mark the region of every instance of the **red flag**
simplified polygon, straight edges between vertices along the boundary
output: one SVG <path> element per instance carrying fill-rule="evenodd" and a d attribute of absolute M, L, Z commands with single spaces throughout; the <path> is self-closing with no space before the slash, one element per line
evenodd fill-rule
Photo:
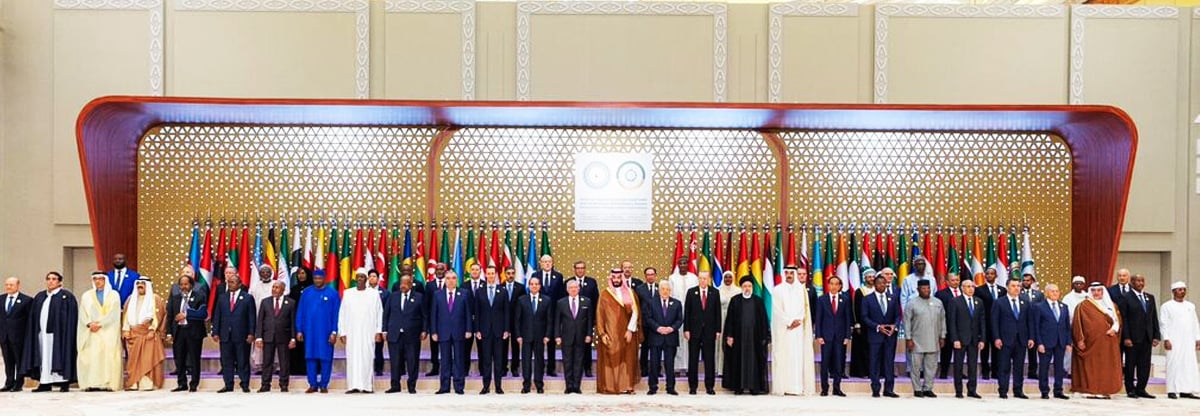
<path fill-rule="evenodd" d="M 746 234 L 744 230 L 739 231 L 739 249 L 735 273 L 735 285 L 740 285 L 740 279 L 749 274 L 749 262 L 747 258 Z"/>
<path fill-rule="evenodd" d="M 672 272 L 672 274 L 676 273 L 678 261 L 684 254 L 683 247 L 683 240 L 682 233 L 681 229 L 677 228 L 676 242 L 672 258 L 671 257 L 670 265 Z"/>
<path fill-rule="evenodd" d="M 212 247 L 212 230 L 210 225 L 206 231 L 202 247 L 201 260 L 198 268 L 201 270 L 201 278 L 204 282 L 204 284 L 211 284 L 211 280 L 213 268 Z"/>
<path fill-rule="evenodd" d="M 794 230 L 789 226 L 788 233 L 786 249 L 786 260 L 785 266 L 797 266 L 797 251 L 795 245 L 795 239 Z"/>
<path fill-rule="evenodd" d="M 936 239 L 934 257 L 934 263 L 935 267 L 934 271 L 935 275 L 939 282 L 939 289 L 945 289 L 947 286 L 946 278 L 947 268 L 945 253 L 944 248 L 943 237 L 940 230 L 936 233 Z"/>
<path fill-rule="evenodd" d="M 688 247 L 688 272 L 694 274 L 698 273 L 697 258 L 697 249 L 696 234 L 695 229 L 691 231 L 689 246 Z"/>
<path fill-rule="evenodd" d="M 1007 268 L 1010 264 L 1008 257 L 1007 237 L 1002 227 L 998 239 L 997 250 L 997 258 L 999 263 L 1003 265 Z"/>
<path fill-rule="evenodd" d="M 928 232 L 926 231 L 923 238 L 923 245 L 921 253 L 923 255 L 928 259 L 933 255 L 930 236 Z M 936 274 L 936 265 L 931 263 L 937 260 L 928 260 L 927 264 Z"/>
<path fill-rule="evenodd" d="M 863 230 L 862 244 L 861 250 L 862 254 L 861 257 L 865 257 L 869 261 L 873 261 L 874 257 L 874 253 L 871 240 L 870 231 L 868 227 L 864 227 Z M 864 268 L 869 267 L 874 268 L 870 263 L 866 264 L 860 264 L 860 267 Z M 867 282 L 868 286 L 874 283 L 871 282 Z"/>
<path fill-rule="evenodd" d="M 352 251 L 351 264 L 351 273 L 353 273 L 360 268 L 364 267 L 364 257 L 363 253 L 364 247 L 363 235 L 361 229 L 357 229 L 355 233 L 355 244 Z"/>
<path fill-rule="evenodd" d="M 428 262 L 440 263 L 439 254 L 438 237 L 437 226 L 436 222 L 431 222 L 430 241 L 429 245 Z M 426 274 L 432 274 L 433 270 L 427 270 Z"/>
<path fill-rule="evenodd" d="M 392 249 L 388 246 L 387 229 L 381 228 L 378 246 L 378 250 L 374 251 L 375 257 L 374 268 L 379 273 L 381 282 L 385 282 L 388 276 L 387 260 Z M 387 287 L 386 282 L 382 287 Z"/>
<path fill-rule="evenodd" d="M 368 230 L 365 249 L 367 250 L 365 254 L 363 267 L 370 269 L 375 269 L 375 255 L 376 251 L 375 232 L 373 228 Z"/>
<path fill-rule="evenodd" d="M 723 242 L 722 234 L 719 230 L 715 232 L 715 243 L 712 254 L 715 262 L 721 265 L 722 270 L 724 270 L 724 265 Z M 720 283 L 721 276 L 713 276 L 715 284 L 719 285 Z"/>
<path fill-rule="evenodd" d="M 215 254 L 216 256 L 216 263 L 212 275 L 212 279 L 207 283 L 209 287 L 210 293 L 208 300 L 208 306 L 209 316 L 211 316 L 212 308 L 215 301 L 215 289 L 219 281 L 223 281 L 224 271 L 228 264 L 228 254 L 226 250 L 226 240 L 227 234 L 226 230 L 223 226 L 219 233 L 217 250 Z"/>
<path fill-rule="evenodd" d="M 484 278 L 483 271 L 490 261 L 490 256 L 485 236 L 485 225 L 481 223 L 479 229 L 479 234 L 478 247 L 476 253 L 476 262 L 480 267 L 481 272 L 480 279 Z"/>
<path fill-rule="evenodd" d="M 250 223 L 242 224 L 242 250 L 238 254 L 238 276 L 241 280 L 243 286 L 250 287 L 250 264 L 254 261 L 250 259 L 254 254 L 250 249 Z"/>

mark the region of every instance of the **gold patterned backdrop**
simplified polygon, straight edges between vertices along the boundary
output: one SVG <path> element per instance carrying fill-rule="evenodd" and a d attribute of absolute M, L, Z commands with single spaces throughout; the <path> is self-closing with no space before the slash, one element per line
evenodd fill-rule
<path fill-rule="evenodd" d="M 139 148 L 139 269 L 159 279 L 175 276 L 186 261 L 192 218 L 301 219 L 329 217 L 339 219 L 410 219 L 426 221 L 426 188 L 434 185 L 437 220 L 547 222 L 558 268 L 568 273 L 573 259 L 588 260 L 592 276 L 625 258 L 637 266 L 669 267 L 676 222 L 776 222 L 780 184 L 778 157 L 758 132 L 710 130 L 603 130 L 587 129 L 473 128 L 460 130 L 437 154 L 439 184 L 430 183 L 426 171 L 437 129 L 390 127 L 201 126 L 177 125 L 151 129 Z M 795 222 L 946 225 L 1029 224 L 1038 271 L 1050 281 L 1064 283 L 1070 271 L 1070 159 L 1066 145 L 1053 136 L 979 133 L 782 132 L 785 154 L 790 163 L 789 216 Z M 573 232 L 573 159 L 579 152 L 630 152 L 654 155 L 653 229 L 647 232 Z"/>

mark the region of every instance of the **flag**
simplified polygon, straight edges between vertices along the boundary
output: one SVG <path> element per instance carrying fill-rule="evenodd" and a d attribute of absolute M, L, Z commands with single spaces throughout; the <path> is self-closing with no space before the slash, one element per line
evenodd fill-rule
<path fill-rule="evenodd" d="M 828 277 L 836 275 L 836 249 L 834 245 L 835 240 L 832 236 L 835 234 L 826 229 L 825 238 L 825 243 L 823 250 L 824 258 L 821 260 L 824 267 L 822 276 L 821 293 L 828 292 Z"/>
<path fill-rule="evenodd" d="M 1021 278 L 1020 273 L 1021 268 L 1019 264 L 1021 257 L 1020 252 L 1021 248 L 1017 241 L 1017 234 L 1015 226 L 1010 226 L 1011 231 L 1008 235 L 1008 247 L 1009 251 L 1008 258 L 1010 269 L 1010 273 L 1013 277 L 1018 279 Z M 1012 263 L 1018 263 L 1015 265 Z"/>
<path fill-rule="evenodd" d="M 820 235 L 814 232 L 815 236 L 814 235 L 812 273 L 812 286 L 816 289 L 818 296 L 822 295 L 825 291 L 823 274 L 824 275 L 823 265 L 822 246 Z"/>
<path fill-rule="evenodd" d="M 393 224 L 391 239 L 385 251 L 384 256 L 388 258 L 387 271 L 387 278 L 385 290 L 390 292 L 400 280 L 400 272 L 401 264 L 405 262 L 411 264 L 411 253 L 409 250 L 409 243 L 411 240 L 411 230 L 407 224 L 405 230 L 404 249 L 398 251 L 395 246 L 399 238 L 398 224 Z M 415 274 L 416 268 L 414 264 L 413 269 Z M 414 279 L 414 285 L 417 284 Z"/>
<path fill-rule="evenodd" d="M 844 283 L 844 290 L 850 293 L 851 298 L 855 297 L 857 292 L 855 289 L 863 286 L 861 279 L 861 266 L 859 254 L 859 249 L 857 241 L 857 237 L 852 227 L 849 234 L 849 253 L 847 258 L 850 262 L 847 273 L 843 279 Z"/>
<path fill-rule="evenodd" d="M 897 259 L 898 266 L 896 283 L 902 287 L 905 279 L 909 273 L 910 260 L 908 257 L 908 237 L 904 234 L 904 230 L 902 228 L 897 235 L 898 239 L 898 248 L 897 253 L 899 256 Z"/>
<path fill-rule="evenodd" d="M 315 252 L 312 252 L 312 265 L 310 271 L 320 270 L 324 271 L 326 262 L 325 256 L 326 252 L 325 247 L 326 247 L 325 232 L 324 228 L 318 225 L 316 239 L 316 248 Z M 306 247 L 306 251 L 313 251 L 307 248 Z M 311 240 L 309 244 L 311 246 Z"/>
<path fill-rule="evenodd" d="M 353 270 L 352 266 L 356 257 L 361 263 L 361 255 L 358 251 L 353 250 L 350 227 L 347 222 L 347 226 L 343 231 L 341 242 L 342 244 L 339 253 L 338 289 L 340 295 L 348 288 L 352 276 Z M 361 247 L 361 237 L 357 240 Z M 361 230 L 357 233 L 361 236 Z"/>
<path fill-rule="evenodd" d="M 763 297 L 763 253 L 758 239 L 757 231 L 751 231 L 752 246 L 751 251 L 750 266 L 749 273 L 753 276 L 754 284 L 754 293 Z"/>
<path fill-rule="evenodd" d="M 529 240 L 527 248 L 528 249 L 525 266 L 525 273 L 521 278 L 521 282 L 528 287 L 527 283 L 533 272 L 537 269 L 538 259 L 537 253 L 535 249 L 537 247 L 537 243 L 534 228 L 531 226 L 529 230 Z"/>
<path fill-rule="evenodd" d="M 795 244 L 795 240 L 794 229 L 789 225 L 787 234 L 786 257 L 784 261 L 784 266 L 791 266 L 795 267 L 799 265 L 797 258 L 797 252 Z"/>
<path fill-rule="evenodd" d="M 835 276 L 839 277 L 843 284 L 843 290 L 847 290 L 851 285 L 847 281 L 847 277 L 849 273 L 849 268 L 845 237 L 844 233 L 839 232 L 837 239 L 837 248 Z"/>
<path fill-rule="evenodd" d="M 491 239 L 491 251 L 489 255 L 489 262 L 485 265 L 494 267 L 498 276 L 502 276 L 504 271 L 503 268 L 504 258 L 501 253 L 500 248 L 500 243 L 498 231 L 498 228 L 493 227 Z M 507 229 L 506 231 L 506 238 L 507 236 Z"/>
<path fill-rule="evenodd" d="M 807 228 L 802 228 L 801 235 L 802 233 L 802 240 L 799 249 L 799 256 L 798 267 L 807 271 L 811 279 L 812 273 L 809 256 L 808 255 L 808 243 Z"/>
<path fill-rule="evenodd" d="M 771 260 L 772 255 L 768 254 L 761 262 L 755 262 L 761 264 L 763 268 L 758 279 L 763 287 L 760 289 L 756 289 L 756 292 L 760 292 L 762 297 L 768 318 L 768 322 L 772 314 L 772 301 L 771 290 L 773 290 L 775 277 L 775 267 Z M 769 232 L 764 231 L 764 243 L 767 247 L 768 251 L 775 250 L 770 245 L 769 237 Z"/>
<path fill-rule="evenodd" d="M 424 231 L 423 227 L 418 227 L 417 238 L 413 255 L 415 264 L 413 269 L 414 277 L 413 276 L 414 283 L 424 285 L 426 278 L 428 272 L 427 267 L 427 262 L 425 256 Z"/>
<path fill-rule="evenodd" d="M 226 239 L 227 232 L 224 221 L 222 220 L 215 256 L 216 260 L 212 274 L 213 275 L 207 284 L 210 296 L 209 295 L 207 307 L 211 317 L 212 307 L 215 303 L 215 292 L 218 282 L 223 282 L 224 271 L 228 267 L 237 267 L 230 264 L 229 250 L 232 250 L 227 246 Z M 237 235 L 234 231 L 233 235 Z"/>
<path fill-rule="evenodd" d="M 506 226 L 505 237 L 505 241 L 503 249 L 503 259 L 502 266 L 505 271 L 510 267 L 514 268 L 515 277 L 514 281 L 523 275 L 524 271 L 520 261 L 516 254 L 519 253 L 519 249 L 514 250 L 511 237 L 511 229 Z M 517 240 L 519 245 L 521 236 L 520 231 L 518 231 Z"/>
<path fill-rule="evenodd" d="M 390 250 L 386 227 L 382 227 L 379 231 L 379 239 L 372 254 L 374 255 L 374 269 L 379 273 L 380 279 L 389 278 L 389 274 L 388 265 Z M 390 287 L 390 285 L 386 285 L 385 287 Z"/>
<path fill-rule="evenodd" d="M 1002 229 L 998 241 L 994 242 L 994 236 L 989 228 L 988 245 L 992 258 L 990 259 L 989 266 L 995 268 L 997 275 L 996 284 L 1003 286 L 1007 285 L 1008 276 L 1007 255 L 1007 251 L 1005 237 Z"/>
<path fill-rule="evenodd" d="M 298 220 L 295 224 L 295 228 L 293 238 L 288 264 L 291 267 L 286 271 L 292 288 L 296 284 L 295 275 L 296 270 L 303 265 L 305 256 L 302 238 L 302 231 Z"/>
<path fill-rule="evenodd" d="M 725 269 L 723 263 L 723 240 L 721 231 L 718 226 L 715 232 L 715 246 L 709 254 L 710 263 L 712 270 L 713 286 L 719 286 L 723 284 L 724 275 L 723 274 Z"/>
<path fill-rule="evenodd" d="M 698 271 L 697 264 L 697 250 L 696 233 L 694 229 L 691 232 L 688 248 L 688 272 L 694 274 Z M 679 274 L 683 274 L 682 272 Z"/>
<path fill-rule="evenodd" d="M 327 250 L 324 251 L 327 258 L 324 262 L 324 269 L 326 274 L 325 281 L 335 289 L 340 289 L 340 262 L 341 264 L 340 248 L 338 244 L 338 230 L 335 222 L 329 235 Z"/>
<path fill-rule="evenodd" d="M 212 241 L 211 223 L 206 230 L 200 255 L 199 268 L 197 275 L 200 284 L 207 285 L 211 282 L 213 266 Z"/>
<path fill-rule="evenodd" d="M 243 286 L 248 287 L 250 281 L 249 277 L 252 264 L 255 263 L 254 256 L 251 250 L 252 245 L 250 239 L 249 223 L 244 223 L 243 226 L 240 251 L 238 256 L 239 276 Z"/>
<path fill-rule="evenodd" d="M 784 259 L 784 255 L 782 251 L 784 247 L 782 238 L 783 234 L 781 229 L 776 228 L 775 239 L 772 251 L 772 261 L 774 273 L 772 279 L 767 279 L 764 275 L 764 283 L 768 293 L 777 285 L 781 283 L 783 278 Z"/>
<path fill-rule="evenodd" d="M 710 236 L 709 232 L 706 228 L 702 235 L 702 243 L 697 261 L 697 276 L 700 271 L 708 272 L 711 277 L 712 271 Z"/>
<path fill-rule="evenodd" d="M 454 241 L 454 251 L 451 257 L 451 265 L 457 276 L 457 281 L 460 286 L 463 283 L 464 273 L 463 243 L 461 239 L 461 229 L 456 226 L 456 231 Z M 470 237 L 472 231 L 468 230 L 468 240 Z M 468 243 L 468 247 L 472 246 Z"/>
<path fill-rule="evenodd" d="M 438 264 L 446 263 L 452 261 L 452 253 L 450 250 L 450 244 L 448 231 L 448 227 L 443 227 L 441 238 L 441 243 L 439 253 L 437 260 Z M 447 268 L 449 271 L 449 264 Z"/>
<path fill-rule="evenodd" d="M 526 254 L 524 249 L 525 249 L 524 231 L 519 223 L 515 225 L 517 230 L 515 245 L 516 243 L 515 249 L 513 252 L 513 264 L 516 275 L 515 280 L 524 284 L 528 270 L 528 264 L 524 262 L 528 259 L 521 257 Z"/>
<path fill-rule="evenodd" d="M 1034 266 L 1034 261 L 1030 244 L 1028 227 L 1023 232 L 1023 240 L 1021 262 L 1021 275 L 1030 274 L 1036 276 Z"/>
<path fill-rule="evenodd" d="M 949 239 L 949 257 L 947 263 L 948 269 L 948 273 L 954 273 L 962 277 L 960 260 L 956 246 L 956 240 L 952 233 Z"/>
<path fill-rule="evenodd" d="M 314 270 L 316 259 L 314 258 L 313 245 L 313 228 L 311 224 L 306 224 L 305 229 L 304 245 L 302 250 L 300 266 L 305 268 L 310 271 Z M 320 245 L 320 241 L 318 238 L 318 248 Z"/>
<path fill-rule="evenodd" d="M 254 264 L 255 268 L 252 272 L 257 278 L 258 268 L 263 264 L 268 264 L 272 269 L 276 267 L 278 257 L 277 253 L 283 255 L 277 251 L 276 234 L 273 222 L 269 227 L 266 241 L 261 244 L 263 244 L 261 262 Z"/>
<path fill-rule="evenodd" d="M 674 250 L 673 255 L 670 261 L 671 270 L 671 274 L 679 274 L 678 265 L 678 261 L 684 254 L 684 250 L 682 232 L 681 228 L 677 227 L 675 247 Z"/>
<path fill-rule="evenodd" d="M 460 283 L 464 277 L 462 273 L 470 271 L 472 266 L 478 263 L 476 256 L 476 249 L 474 235 L 474 228 L 469 226 L 467 230 L 465 246 L 465 257 L 456 255 L 455 265 L 460 258 L 462 262 L 461 270 L 455 270 L 459 273 Z M 458 249 L 456 247 L 456 254 Z"/>
<path fill-rule="evenodd" d="M 968 248 L 968 252 L 966 259 L 969 263 L 970 269 L 969 267 L 970 276 L 972 276 L 976 284 L 980 286 L 984 284 L 984 269 L 980 260 L 980 255 L 978 251 L 980 248 L 980 243 L 978 233 L 977 231 L 973 237 L 972 246 Z"/>
<path fill-rule="evenodd" d="M 865 250 L 861 252 L 860 269 L 860 285 L 858 295 L 867 294 L 865 293 L 873 288 L 874 281 L 866 281 L 866 276 L 865 272 L 867 268 L 874 269 L 871 265 L 871 260 L 866 251 Z M 868 236 L 864 236 L 864 243 L 869 245 Z"/>
<path fill-rule="evenodd" d="M 552 252 L 550 240 L 548 236 L 548 230 L 543 226 L 541 233 L 540 253 L 539 254 L 540 256 L 553 255 Z"/>
<path fill-rule="evenodd" d="M 437 225 L 435 221 L 431 221 L 430 234 L 430 241 L 428 247 L 429 251 L 428 260 L 436 264 L 440 263 L 440 259 L 445 257 L 440 257 L 440 253 L 441 247 L 438 242 Z M 432 274 L 436 271 L 426 269 L 427 276 Z"/>
<path fill-rule="evenodd" d="M 936 234 L 935 238 L 933 259 L 934 265 L 934 274 L 938 282 L 938 290 L 947 288 L 946 275 L 946 262 L 943 238 L 940 227 Z"/>
<path fill-rule="evenodd" d="M 290 289 L 292 283 L 290 277 L 290 268 L 288 262 L 288 257 L 286 253 L 290 253 L 289 246 L 289 233 L 285 223 L 282 223 L 280 248 L 275 265 L 275 280 L 281 280 L 288 284 L 288 288 Z"/>
<path fill-rule="evenodd" d="M 739 234 L 739 252 L 735 274 L 735 285 L 741 286 L 741 279 L 746 276 L 750 276 L 750 263 L 747 257 L 746 235 L 744 230 L 740 230 Z"/>
<path fill-rule="evenodd" d="M 199 232 L 199 223 L 194 223 L 191 233 L 187 264 L 191 267 L 197 276 L 199 276 L 199 267 L 201 259 L 201 242 Z"/>

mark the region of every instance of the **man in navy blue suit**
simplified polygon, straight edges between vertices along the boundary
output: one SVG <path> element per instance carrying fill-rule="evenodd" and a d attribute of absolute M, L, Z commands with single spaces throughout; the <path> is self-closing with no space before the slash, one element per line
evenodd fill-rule
<path fill-rule="evenodd" d="M 421 342 L 427 338 L 424 296 L 413 289 L 412 274 L 403 274 L 400 280 L 397 292 L 389 296 L 384 309 L 384 330 L 388 343 L 391 372 L 391 386 L 385 393 L 395 393 L 401 391 L 400 380 L 404 369 L 408 373 L 407 389 L 410 394 L 415 394 L 417 380 L 419 373 L 418 356 Z"/>
<path fill-rule="evenodd" d="M 423 295 L 428 298 L 424 303 L 425 313 L 427 320 L 432 316 L 432 309 L 434 305 L 433 296 L 444 289 L 444 277 L 449 268 L 444 261 L 437 263 L 433 263 L 432 272 L 432 278 L 427 280 L 423 291 Z M 425 374 L 426 377 L 436 376 L 440 374 L 440 344 L 434 339 L 430 339 L 430 360 L 432 364 L 430 371 Z M 428 331 L 432 333 L 436 331 L 434 327 L 427 322 Z"/>
<path fill-rule="evenodd" d="M 1063 381 L 1065 374 L 1063 359 L 1065 352 L 1070 351 L 1073 342 L 1072 325 L 1068 307 L 1060 301 L 1061 292 L 1055 284 L 1048 284 L 1044 289 L 1045 301 L 1034 305 L 1035 313 L 1032 318 L 1032 323 L 1036 346 L 1039 357 L 1038 381 L 1042 399 L 1048 399 L 1050 391 L 1049 384 L 1049 371 L 1052 360 L 1055 379 L 1053 392 L 1055 398 L 1064 399 L 1070 399 L 1063 392 Z"/>
<path fill-rule="evenodd" d="M 242 392 L 249 392 L 250 362 L 250 346 L 254 341 L 256 309 L 253 297 L 241 288 L 241 282 L 236 273 L 230 273 L 231 268 L 226 268 L 226 280 L 227 290 L 218 296 L 213 309 L 212 328 L 212 339 L 219 343 L 224 387 L 218 393 L 232 392 L 235 371 L 241 382 Z"/>
<path fill-rule="evenodd" d="M 542 285 L 542 293 L 548 296 L 550 301 L 547 305 L 550 309 L 550 316 L 553 317 L 553 309 L 558 301 L 566 296 L 565 280 L 562 274 L 553 268 L 554 265 L 552 256 L 548 254 L 544 254 L 539 259 L 539 270 L 534 271 L 530 278 L 537 277 Z M 545 376 L 557 377 L 557 369 L 556 346 L 552 343 L 548 343 L 545 347 Z"/>
<path fill-rule="evenodd" d="M 678 331 L 683 323 L 683 305 L 677 300 L 671 297 L 671 285 L 659 285 L 659 296 L 648 303 L 647 308 L 648 312 L 642 317 L 646 336 L 646 343 L 650 345 L 650 362 L 651 368 L 658 368 L 662 364 L 666 377 L 666 392 L 670 395 L 677 395 L 674 364 L 674 358 L 676 354 L 679 342 Z M 652 371 L 649 375 L 649 386 L 648 395 L 657 394 L 659 377 L 658 373 Z"/>
<path fill-rule="evenodd" d="M 5 369 L 5 377 L 6 383 L 0 391 L 18 392 L 23 388 L 25 375 L 18 371 L 25 341 L 28 334 L 29 311 L 33 298 L 20 292 L 20 280 L 16 277 L 7 277 L 4 283 L 5 294 L 0 297 L 0 339 L 0 352 L 2 352 Z"/>
<path fill-rule="evenodd" d="M 900 320 L 900 305 L 896 296 L 887 294 L 888 280 L 886 274 L 894 274 L 890 268 L 884 268 L 874 280 L 875 292 L 862 302 L 862 314 L 869 345 L 869 374 L 871 381 L 872 397 L 880 397 L 880 376 L 884 377 L 883 396 L 894 398 L 900 397 L 894 392 L 894 368 L 898 327 Z"/>
<path fill-rule="evenodd" d="M 840 278 L 834 276 L 827 280 L 829 291 L 819 297 L 814 306 L 815 312 L 815 330 L 816 343 L 821 347 L 821 396 L 827 396 L 829 392 L 829 377 L 833 378 L 833 395 L 845 397 L 840 387 L 844 371 L 844 365 L 846 358 L 846 350 L 850 344 L 851 338 L 851 304 L 841 290 L 842 282 Z"/>
<path fill-rule="evenodd" d="M 992 329 L 993 343 L 998 352 L 998 362 L 999 398 L 1008 399 L 1010 374 L 1014 397 L 1028 399 L 1022 391 L 1024 378 L 1024 361 L 1027 349 L 1034 346 L 1031 321 L 1032 301 L 1021 295 L 1022 285 L 1019 280 L 1012 279 L 1007 282 L 1007 296 L 994 300 L 990 318 L 990 325 Z"/>
<path fill-rule="evenodd" d="M 967 278 L 959 284 L 962 296 L 952 297 L 947 308 L 947 339 L 953 351 L 951 371 L 953 375 L 956 398 L 962 398 L 963 380 L 965 365 L 967 397 L 981 398 L 977 392 L 977 381 L 980 353 L 985 350 L 986 340 L 987 315 L 983 300 L 975 297 L 976 289 L 975 282 Z M 957 274 L 949 273 L 947 280 L 957 281 Z"/>
<path fill-rule="evenodd" d="M 114 269 L 107 272 L 108 282 L 111 288 L 115 289 L 119 293 L 121 305 L 124 305 L 129 296 L 132 294 L 136 282 L 140 277 L 139 272 L 126 268 L 126 257 L 123 253 L 118 253 L 113 256 L 112 264 Z"/>
<path fill-rule="evenodd" d="M 504 394 L 501 384 L 504 373 L 504 347 L 510 335 L 509 316 L 509 299 L 505 290 L 499 285 L 496 267 L 491 264 L 484 269 L 486 284 L 479 286 L 474 295 L 475 303 L 473 308 L 475 335 L 478 345 L 478 366 L 482 377 L 483 387 L 479 394 L 489 394 L 489 385 L 494 377 L 496 394 Z"/>
<path fill-rule="evenodd" d="M 514 317 L 514 332 L 521 347 L 522 362 L 521 367 L 523 377 L 522 394 L 530 393 L 531 381 L 539 394 L 544 393 L 543 375 L 545 371 L 545 347 L 550 341 L 552 316 L 551 311 L 550 297 L 541 292 L 541 282 L 539 278 L 531 277 L 527 282 L 529 293 L 518 300 Z"/>
<path fill-rule="evenodd" d="M 455 394 L 464 394 L 465 376 L 469 358 L 465 356 L 465 340 L 473 336 L 473 324 L 471 320 L 471 297 L 468 291 L 457 289 L 458 277 L 454 271 L 447 270 L 443 281 L 444 289 L 433 295 L 430 321 L 432 333 L 432 340 L 439 342 L 441 364 L 440 387 L 436 394 L 449 394 L 451 383 L 451 372 L 452 374 Z"/>

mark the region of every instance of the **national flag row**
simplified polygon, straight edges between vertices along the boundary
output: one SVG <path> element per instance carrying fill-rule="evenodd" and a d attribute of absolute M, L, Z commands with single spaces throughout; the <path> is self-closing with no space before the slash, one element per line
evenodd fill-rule
<path fill-rule="evenodd" d="M 544 223 L 539 236 L 533 222 L 527 227 L 491 224 L 490 228 L 482 222 L 478 225 L 443 222 L 440 227 L 433 221 L 427 231 L 423 222 L 418 222 L 415 227 L 409 222 L 386 222 L 338 226 L 337 221 L 316 223 L 295 221 L 290 229 L 286 221 L 267 221 L 265 228 L 262 220 L 253 223 L 221 220 L 215 229 L 210 219 L 203 226 L 193 219 L 186 262 L 195 272 L 198 281 L 210 289 L 210 313 L 218 285 L 222 283 L 225 269 L 233 267 L 244 285 L 249 285 L 252 275 L 265 263 L 275 271 L 275 280 L 286 279 L 292 287 L 297 284 L 297 272 L 301 267 L 310 272 L 322 270 L 327 280 L 341 292 L 354 286 L 353 272 L 360 268 L 375 269 L 388 289 L 398 283 L 403 269 L 410 269 L 415 283 L 423 284 L 436 265 L 444 263 L 449 270 L 455 270 L 461 284 L 472 265 L 495 266 L 500 271 L 512 266 L 516 271 L 518 280 L 523 282 L 536 270 L 539 256 L 552 254 L 549 234 Z"/>
<path fill-rule="evenodd" d="M 842 290 L 851 292 L 872 286 L 863 278 L 866 269 L 880 270 L 891 267 L 898 277 L 892 283 L 898 286 L 913 271 L 915 259 L 924 259 L 928 270 L 926 274 L 935 278 L 939 288 L 946 288 L 946 276 L 951 272 L 983 285 L 986 268 L 996 268 L 997 282 L 1003 285 L 1010 278 L 1020 279 L 1023 274 L 1034 274 L 1034 266 L 1029 227 L 1004 226 L 935 228 L 912 226 L 881 227 L 799 226 L 800 243 L 796 244 L 797 227 L 793 225 L 769 227 L 752 225 L 749 232 L 741 225 L 736 236 L 737 256 L 734 256 L 735 237 L 732 225 L 702 226 L 698 235 L 695 224 L 685 228 L 681 223 L 677 228 L 671 263 L 673 272 L 678 272 L 679 259 L 687 259 L 688 272 L 708 271 L 718 283 L 726 270 L 733 270 L 735 284 L 747 275 L 753 279 L 755 291 L 769 306 L 771 288 L 782 282 L 784 267 L 791 266 L 807 270 L 811 284 L 821 293 L 828 291 L 828 277 L 837 276 L 843 281 Z"/>

